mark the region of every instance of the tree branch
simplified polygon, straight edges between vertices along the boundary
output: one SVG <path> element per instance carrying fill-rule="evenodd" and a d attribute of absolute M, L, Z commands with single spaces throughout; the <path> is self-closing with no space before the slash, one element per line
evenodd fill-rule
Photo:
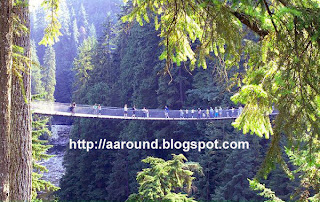
<path fill-rule="evenodd" d="M 263 0 L 264 4 L 271 19 L 271 21 L 276 32 L 278 33 L 277 27 L 276 26 L 273 20 L 272 15 L 272 14 L 266 1 L 267 0 Z"/>
<path fill-rule="evenodd" d="M 237 18 L 250 29 L 259 35 L 262 40 L 267 34 L 268 36 L 269 32 L 270 31 L 262 29 L 257 22 L 251 21 L 249 16 L 243 13 L 240 13 L 235 11 L 231 11 L 232 14 Z"/>
<path fill-rule="evenodd" d="M 234 10 L 230 7 L 227 5 L 218 4 L 221 6 L 225 6 L 223 7 L 227 9 L 228 13 L 229 12 L 233 15 L 238 19 L 239 19 L 241 23 L 245 25 L 251 30 L 260 36 L 260 39 L 263 39 L 267 34 L 268 36 L 269 32 L 270 31 L 262 29 L 257 21 L 253 20 L 252 20 L 250 16 L 244 13 L 239 12 Z M 210 4 L 213 6 L 215 6 L 215 3 Z M 209 10 L 205 10 L 209 13 L 211 12 Z"/>
<path fill-rule="evenodd" d="M 282 5 L 287 6 L 287 2 L 284 0 L 278 0 Z"/>

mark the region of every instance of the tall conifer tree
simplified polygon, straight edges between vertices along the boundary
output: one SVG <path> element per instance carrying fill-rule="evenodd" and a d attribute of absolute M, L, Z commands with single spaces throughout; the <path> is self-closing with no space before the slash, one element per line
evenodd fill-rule
<path fill-rule="evenodd" d="M 56 64 L 55 51 L 53 47 L 51 46 L 50 46 L 46 48 L 46 49 L 44 57 L 44 68 L 42 72 L 43 77 L 42 78 L 43 85 L 46 93 L 45 98 L 46 100 L 50 101 L 54 101 L 54 94 L 56 82 L 55 74 L 56 68 Z"/>

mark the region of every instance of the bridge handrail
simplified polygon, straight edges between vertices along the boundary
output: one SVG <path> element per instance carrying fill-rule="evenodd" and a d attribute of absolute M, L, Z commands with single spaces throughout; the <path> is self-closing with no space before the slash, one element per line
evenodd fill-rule
<path fill-rule="evenodd" d="M 189 118 L 211 119 L 219 117 L 220 118 L 237 118 L 241 112 L 239 108 L 233 108 L 229 109 L 225 109 L 219 110 L 217 117 L 215 112 L 209 112 L 209 116 L 206 109 L 201 110 L 201 114 L 199 116 L 197 109 L 194 109 L 194 113 L 192 114 L 190 109 L 188 109 L 188 115 L 186 115 L 184 108 L 183 112 L 183 116 L 180 115 L 180 110 L 169 110 L 170 119 Z M 79 114 L 84 118 L 86 113 L 88 118 L 97 115 L 102 115 L 106 116 L 119 118 L 124 117 L 124 108 L 120 107 L 112 107 L 102 106 L 101 111 L 93 108 L 93 105 L 77 104 L 76 107 L 71 115 L 73 117 L 74 113 Z M 56 115 L 60 114 L 72 113 L 70 108 L 71 104 L 65 103 L 56 102 L 36 101 L 31 102 L 31 108 L 41 114 L 56 114 Z M 128 116 L 132 116 L 136 115 L 137 117 L 158 118 L 158 119 L 165 118 L 165 109 L 148 109 L 148 113 L 143 113 L 143 109 L 132 110 L 132 108 L 128 108 Z M 275 115 L 279 113 L 275 110 L 268 115 Z M 133 113 L 135 110 L 135 114 Z"/>

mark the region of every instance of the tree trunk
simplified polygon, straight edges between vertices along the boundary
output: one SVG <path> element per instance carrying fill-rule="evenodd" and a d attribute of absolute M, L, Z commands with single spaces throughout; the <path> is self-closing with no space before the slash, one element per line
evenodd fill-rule
<path fill-rule="evenodd" d="M 12 5 L 12 0 L 1 0 L 0 3 L 0 68 L 0 201 L 8 201 L 9 197 L 9 179 L 10 147 L 9 143 L 10 141 L 10 121 L 11 99 L 12 59 L 12 25 L 11 14 L 13 3 Z"/>
<path fill-rule="evenodd" d="M 14 201 L 18 200 L 25 201 L 30 201 L 32 192 L 32 147 L 31 124 L 30 101 L 31 103 L 31 81 L 30 77 L 31 73 L 30 68 L 26 65 L 31 62 L 29 61 L 17 61 L 18 64 L 25 68 L 21 70 L 17 69 L 17 66 L 13 65 L 13 70 L 18 71 L 13 73 L 12 78 L 12 106 L 11 115 L 10 160 L 10 200 Z M 23 4 L 28 5 L 28 0 L 23 0 L 21 5 L 18 5 L 14 10 L 14 12 L 20 20 L 20 23 L 24 25 L 29 30 L 30 26 L 29 17 L 29 11 L 28 6 L 24 6 Z M 24 56 L 30 59 L 30 42 L 29 33 L 22 33 L 19 35 L 14 35 L 14 44 L 24 49 Z M 17 72 L 23 76 L 21 77 L 18 76 Z"/>

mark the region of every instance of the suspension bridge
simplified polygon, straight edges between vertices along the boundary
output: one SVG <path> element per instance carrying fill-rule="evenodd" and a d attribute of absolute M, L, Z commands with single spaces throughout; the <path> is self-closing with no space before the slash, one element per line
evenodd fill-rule
<path fill-rule="evenodd" d="M 56 116 L 75 117 L 91 118 L 108 119 L 133 120 L 142 120 L 165 121 L 202 121 L 215 120 L 234 119 L 238 117 L 241 113 L 241 109 L 225 109 L 219 110 L 218 114 L 212 113 L 207 114 L 206 109 L 201 110 L 201 113 L 199 114 L 197 109 L 194 109 L 194 113 L 192 113 L 192 109 L 188 109 L 188 115 L 184 109 L 182 115 L 180 110 L 168 110 L 168 117 L 166 117 L 164 109 L 150 109 L 146 110 L 140 109 L 133 110 L 129 108 L 127 116 L 124 115 L 124 108 L 114 107 L 109 107 L 101 106 L 101 110 L 97 110 L 91 105 L 87 105 L 77 104 L 72 113 L 70 109 L 70 104 L 66 103 L 51 102 L 37 101 L 33 101 L 31 104 L 32 113 L 36 114 Z M 273 111 L 270 115 L 274 115 L 278 114 L 277 111 Z"/>

